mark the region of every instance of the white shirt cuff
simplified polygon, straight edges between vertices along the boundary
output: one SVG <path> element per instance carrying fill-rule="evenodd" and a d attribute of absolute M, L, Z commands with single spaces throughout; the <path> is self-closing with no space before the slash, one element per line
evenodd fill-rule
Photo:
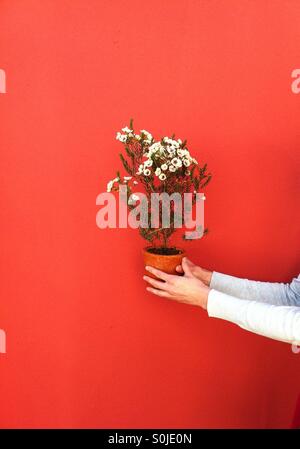
<path fill-rule="evenodd" d="M 241 303 L 242 301 L 238 298 L 233 297 L 213 289 L 211 289 L 208 296 L 207 308 L 207 312 L 210 317 L 221 318 L 241 325 Z"/>

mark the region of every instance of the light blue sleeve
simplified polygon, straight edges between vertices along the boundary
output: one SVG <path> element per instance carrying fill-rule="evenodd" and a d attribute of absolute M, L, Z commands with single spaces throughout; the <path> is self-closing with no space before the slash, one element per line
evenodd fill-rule
<path fill-rule="evenodd" d="M 290 306 L 282 306 L 264 303 L 257 301 L 238 298 L 213 289 L 211 289 L 208 296 L 207 310 L 209 317 L 214 317 L 229 321 L 238 325 L 242 328 L 251 332 L 273 339 L 296 345 L 300 345 L 300 307 Z"/>
<path fill-rule="evenodd" d="M 214 289 L 232 296 L 248 300 L 253 300 L 264 303 L 283 306 L 300 306 L 300 275 L 296 278 L 294 278 L 290 284 L 253 281 L 252 280 L 244 279 L 228 275 L 217 272 L 213 272 L 212 278 L 210 284 L 210 288 Z"/>

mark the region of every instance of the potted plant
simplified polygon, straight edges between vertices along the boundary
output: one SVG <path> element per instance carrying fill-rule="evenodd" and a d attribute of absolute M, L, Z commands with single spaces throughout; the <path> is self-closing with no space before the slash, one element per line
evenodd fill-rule
<path fill-rule="evenodd" d="M 121 185 L 126 185 L 126 200 L 129 210 L 133 209 L 139 197 L 134 192 L 142 186 L 146 198 L 150 200 L 151 195 L 166 193 L 170 195 L 176 192 L 182 195 L 192 191 L 192 201 L 195 202 L 197 192 L 208 184 L 211 178 L 211 174 L 207 172 L 207 163 L 200 167 L 197 160 L 191 156 L 186 144 L 187 140 L 175 139 L 175 134 L 170 138 L 166 136 L 156 141 L 149 131 L 141 130 L 138 135 L 133 128 L 133 122 L 131 118 L 129 126 L 122 128 L 122 132 L 117 132 L 116 139 L 124 145 L 125 154 L 119 154 L 127 175 L 122 179 L 119 170 L 115 179 L 108 182 L 107 187 L 108 192 L 119 191 Z M 150 209 L 146 212 L 149 216 L 149 227 L 139 226 L 139 231 L 142 237 L 150 243 L 143 250 L 143 254 L 145 265 L 149 265 L 171 274 L 176 274 L 176 266 L 180 264 L 185 253 L 184 249 L 170 245 L 170 239 L 176 230 L 176 209 L 172 202 L 169 212 L 169 227 L 162 226 L 162 206 L 158 211 L 158 225 L 153 227 L 150 215 L 154 212 Z M 204 233 L 208 232 L 205 228 Z"/>

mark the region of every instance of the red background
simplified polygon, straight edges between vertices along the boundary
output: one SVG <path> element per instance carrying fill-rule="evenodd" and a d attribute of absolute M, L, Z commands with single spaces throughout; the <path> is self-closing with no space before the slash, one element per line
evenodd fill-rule
<path fill-rule="evenodd" d="M 139 1 L 29 0 L 1 0 L 0 5 L 0 65 L 7 73 L 7 93 L 0 96 L 1 204 L 0 242 L 1 246 L 1 302 L 0 325 L 7 333 L 7 354 L 0 354 L 0 425 L 8 427 L 289 427 L 300 388 L 300 355 L 293 354 L 289 345 L 251 334 L 234 325 L 207 317 L 201 309 L 157 298 L 145 292 L 141 254 L 144 243 L 135 230 L 99 230 L 95 223 L 95 199 L 120 167 L 118 155 L 123 146 L 115 140 L 115 133 L 134 117 L 136 130 L 145 128 L 158 137 L 176 132 L 176 137 L 187 138 L 191 152 L 203 162 L 207 161 L 214 177 L 206 192 L 205 214 L 210 233 L 205 239 L 185 244 L 192 260 L 208 268 L 258 280 L 287 281 L 298 272 L 299 205 L 297 184 L 300 137 L 300 97 L 291 92 L 291 72 L 300 65 L 300 5 L 298 0 Z"/>

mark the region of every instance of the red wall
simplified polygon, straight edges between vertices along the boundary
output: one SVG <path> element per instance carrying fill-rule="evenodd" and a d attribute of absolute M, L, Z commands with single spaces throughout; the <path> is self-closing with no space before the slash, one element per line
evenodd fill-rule
<path fill-rule="evenodd" d="M 207 317 L 200 309 L 155 297 L 145 292 L 141 252 L 144 243 L 135 230 L 99 230 L 95 223 L 95 199 L 120 166 L 118 154 L 123 146 L 115 140 L 115 133 L 134 116 L 136 129 L 146 128 L 158 137 L 171 134 L 188 139 L 190 149 L 198 159 L 208 162 L 214 178 L 206 193 L 206 223 L 211 233 L 204 239 L 185 244 L 192 259 L 203 266 L 240 276 L 263 280 L 286 281 L 298 273 L 299 213 L 299 188 L 300 96 L 291 91 L 291 72 L 300 66 L 300 4 L 298 0 L 192 0 L 186 1 L 56 0 L 0 1 L 0 67 L 6 71 L 8 93 L 0 95 L 1 203 L 0 242 L 1 247 L 0 326 L 7 335 L 7 354 L 0 354 L 0 427 L 289 427 L 300 388 L 300 354 L 293 354 L 290 346 L 245 332 L 237 326 Z"/>

